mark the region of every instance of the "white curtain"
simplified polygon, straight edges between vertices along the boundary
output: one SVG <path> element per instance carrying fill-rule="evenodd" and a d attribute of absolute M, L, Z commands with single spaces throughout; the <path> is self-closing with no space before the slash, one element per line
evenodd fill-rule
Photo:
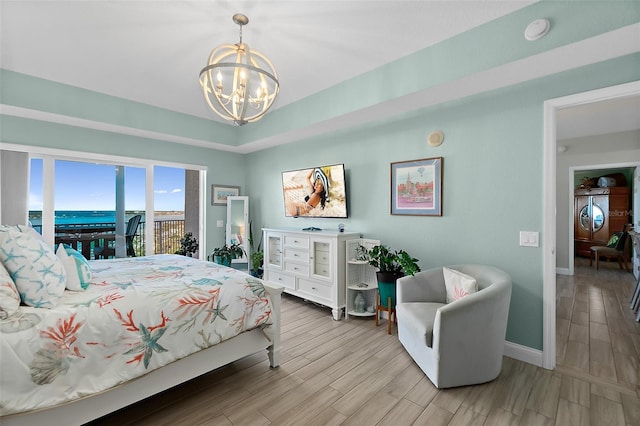
<path fill-rule="evenodd" d="M 29 153 L 4 150 L 0 150 L 0 224 L 7 225 L 26 224 L 28 220 L 29 169 L 30 164 Z"/>

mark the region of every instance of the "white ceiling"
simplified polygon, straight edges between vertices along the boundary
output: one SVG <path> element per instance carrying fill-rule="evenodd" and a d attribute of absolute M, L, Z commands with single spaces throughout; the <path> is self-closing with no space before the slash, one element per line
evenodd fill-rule
<path fill-rule="evenodd" d="M 0 0 L 0 67 L 14 71 L 213 120 L 219 120 L 206 106 L 198 81 L 199 73 L 212 49 L 219 44 L 238 42 L 238 26 L 232 22 L 232 15 L 239 12 L 246 14 L 250 21 L 243 31 L 243 41 L 270 58 L 277 70 L 281 87 L 276 109 L 531 4 L 537 0 L 425 0 L 421 1 L 357 0 L 328 1 L 308 0 L 212 1 L 139 0 L 135 1 L 113 0 L 62 1 L 58 0 Z M 638 97 L 633 101 L 611 101 L 595 110 L 593 104 L 562 112 L 565 118 L 559 121 L 558 138 L 569 138 L 610 132 L 611 128 L 628 130 L 640 128 Z M 594 114 L 611 116 L 606 120 L 593 120 Z"/>
<path fill-rule="evenodd" d="M 251 22 L 243 28 L 243 41 L 269 58 L 276 68 L 282 87 L 274 108 L 283 106 L 531 4 L 533 0 L 471 1 L 303 1 L 262 0 L 258 1 L 166 1 L 159 0 L 121 1 L 92 0 L 77 1 L 1 0 L 1 67 L 7 69 L 205 118 L 217 119 L 204 102 L 198 78 L 211 50 L 219 44 L 238 42 L 238 27 L 232 20 L 233 13 L 245 13 Z"/>
<path fill-rule="evenodd" d="M 557 116 L 557 139 L 561 140 L 629 131 L 640 129 L 640 96 L 627 96 L 618 98 L 581 105 L 559 110 Z"/>

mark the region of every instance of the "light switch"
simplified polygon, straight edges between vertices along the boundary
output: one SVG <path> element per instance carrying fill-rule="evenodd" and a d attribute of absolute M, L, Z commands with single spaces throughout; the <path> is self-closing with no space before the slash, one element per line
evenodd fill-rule
<path fill-rule="evenodd" d="M 520 246 L 535 247 L 539 247 L 539 233 L 531 231 L 520 231 Z"/>
<path fill-rule="evenodd" d="M 224 227 L 224 223 L 223 220 L 217 220 L 217 227 L 222 228 L 220 227 Z"/>

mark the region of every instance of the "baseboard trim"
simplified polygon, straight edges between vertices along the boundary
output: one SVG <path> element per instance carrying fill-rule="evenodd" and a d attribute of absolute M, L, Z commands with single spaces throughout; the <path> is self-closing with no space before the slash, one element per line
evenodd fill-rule
<path fill-rule="evenodd" d="M 541 367 L 543 366 L 543 356 L 542 351 L 533 349 L 528 347 L 507 341 L 505 340 L 504 355 L 514 359 Z"/>
<path fill-rule="evenodd" d="M 556 274 L 563 275 L 571 275 L 569 269 L 570 268 L 562 268 L 558 267 L 557 269 L 556 267 Z"/>

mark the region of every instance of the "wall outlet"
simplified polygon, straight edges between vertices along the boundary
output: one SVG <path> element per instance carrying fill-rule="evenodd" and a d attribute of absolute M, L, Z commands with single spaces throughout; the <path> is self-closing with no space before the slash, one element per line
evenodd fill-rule
<path fill-rule="evenodd" d="M 224 227 L 224 221 L 222 220 L 217 220 L 217 227 L 221 228 Z"/>
<path fill-rule="evenodd" d="M 533 247 L 539 247 L 539 233 L 531 231 L 520 231 L 520 246 Z"/>

